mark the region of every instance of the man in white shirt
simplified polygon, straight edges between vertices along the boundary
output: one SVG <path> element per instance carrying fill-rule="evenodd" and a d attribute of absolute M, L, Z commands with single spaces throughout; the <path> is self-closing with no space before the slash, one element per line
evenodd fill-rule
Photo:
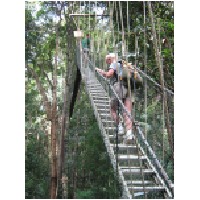
<path fill-rule="evenodd" d="M 118 79 L 118 73 L 120 65 L 116 60 L 116 56 L 113 54 L 111 54 L 106 56 L 106 63 L 110 65 L 109 70 L 106 72 L 101 69 L 97 68 L 95 68 L 97 71 L 105 77 L 113 79 L 114 84 L 113 86 L 115 90 L 119 97 L 120 95 L 120 87 Z M 118 108 L 118 101 L 116 97 L 111 97 L 111 103 L 110 101 L 111 109 L 111 113 L 114 120 L 117 124 L 119 124 L 119 134 L 123 134 L 123 128 L 121 123 L 118 122 L 120 121 L 116 111 Z M 123 115 L 126 126 L 126 131 L 127 143 L 129 143 L 131 142 L 133 138 L 132 129 L 132 123 L 131 119 L 127 116 L 126 112 L 124 112 Z M 129 113 L 131 113 L 132 109 L 132 101 L 131 97 L 127 96 L 128 93 L 127 92 L 128 89 L 123 85 L 122 86 L 122 98 L 124 105 Z"/>

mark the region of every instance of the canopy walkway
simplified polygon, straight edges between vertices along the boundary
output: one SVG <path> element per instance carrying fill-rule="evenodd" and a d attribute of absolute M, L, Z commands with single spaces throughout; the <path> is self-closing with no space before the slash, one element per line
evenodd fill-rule
<path fill-rule="evenodd" d="M 129 52 L 128 46 L 128 42 L 125 38 L 126 33 L 129 35 L 131 34 L 130 25 L 130 21 L 127 21 L 128 28 L 126 32 L 123 23 L 123 14 L 129 15 L 127 3 L 127 13 L 123 13 L 121 5 L 116 9 L 117 5 L 114 3 L 109 9 L 109 15 L 106 17 L 107 21 L 102 29 L 102 34 L 98 35 L 101 39 L 96 40 L 94 36 L 92 37 L 89 52 L 82 48 L 80 38 L 77 41 L 77 61 L 78 67 L 81 71 L 81 75 L 85 84 L 85 88 L 89 96 L 100 131 L 112 164 L 122 189 L 122 198 L 128 199 L 137 198 L 174 198 L 174 192 L 173 184 L 166 172 L 165 157 L 166 151 L 173 150 L 172 144 L 173 139 L 168 136 L 168 145 L 165 141 L 170 132 L 173 128 L 173 98 L 174 92 L 159 84 L 138 67 L 138 60 L 140 56 L 139 51 L 139 46 L 137 33 L 135 31 L 135 52 Z M 134 89 L 135 103 L 133 109 L 133 113 L 128 113 L 123 103 L 119 98 L 113 89 L 112 84 L 109 79 L 104 78 L 101 74 L 95 71 L 95 67 L 99 67 L 105 69 L 103 62 L 110 43 L 115 54 L 119 59 L 124 58 L 128 61 L 128 57 L 134 57 L 136 67 L 144 81 L 144 85 L 143 89 Z M 115 95 L 119 103 L 119 110 L 118 114 L 122 116 L 125 111 L 133 123 L 135 139 L 132 144 L 128 144 L 124 143 L 124 136 L 118 135 L 118 130 L 111 116 L 110 109 L 110 99 L 111 95 Z M 120 34 L 119 27 L 120 25 L 118 20 L 118 32 L 114 32 L 114 27 L 113 18 L 120 19 L 121 27 L 121 42 L 116 45 L 116 41 L 119 41 Z M 144 28 L 144 55 L 142 56 L 144 60 L 144 65 L 147 65 L 147 49 L 145 40 L 146 34 Z M 89 27 L 85 27 L 86 30 L 91 28 L 89 19 Z M 80 30 L 78 19 L 77 21 L 77 28 Z M 145 8 L 144 10 L 144 26 L 145 24 Z M 113 10 L 116 10 L 115 16 L 113 16 Z M 157 45 L 157 40 L 152 42 Z M 97 22 L 97 15 L 94 20 Z M 157 140 L 161 135 L 162 139 Z M 104 31 L 109 34 L 103 34 Z M 158 142 L 163 140 L 162 144 Z M 150 4 L 148 4 L 150 12 Z M 164 83 L 164 79 L 160 81 Z M 96 27 L 98 31 L 100 28 Z M 160 66 L 162 64 L 160 59 Z"/>
<path fill-rule="evenodd" d="M 92 197 L 93 193 L 96 198 L 105 191 L 104 197 L 118 197 L 126 199 L 142 198 L 155 199 L 174 198 L 173 169 L 174 154 L 173 139 L 174 110 L 173 75 L 173 33 L 168 34 L 164 33 L 169 27 L 165 21 L 166 16 L 158 12 L 162 6 L 163 13 L 167 7 L 167 14 L 173 6 L 166 6 L 164 2 L 159 5 L 153 3 L 153 10 L 150 2 L 130 2 L 111 1 L 99 2 L 76 1 L 72 2 L 43 2 L 42 12 L 38 12 L 35 19 L 28 11 L 26 18 L 26 64 L 27 84 L 26 93 L 28 100 L 26 118 L 26 142 L 32 147 L 29 137 L 35 137 L 39 144 L 44 144 L 45 154 L 41 156 L 40 147 L 38 155 L 42 158 L 48 158 L 46 162 L 52 168 L 48 172 L 51 176 L 50 184 L 51 198 L 62 197 L 64 199 L 84 195 Z M 105 56 L 112 52 L 118 59 L 122 59 L 132 63 L 143 79 L 143 86 L 134 90 L 134 104 L 130 114 L 116 93 L 109 78 L 103 77 L 99 72 L 95 71 L 95 66 L 106 71 Z M 99 136 L 100 131 L 106 148 L 101 149 L 106 159 L 106 166 L 110 173 L 103 173 L 98 177 L 99 181 L 94 183 L 94 188 L 90 189 L 100 170 L 92 174 L 94 167 L 85 172 L 88 163 L 93 165 L 94 161 L 90 162 L 91 157 L 99 156 L 91 147 L 91 151 L 96 153 L 87 157 L 89 162 L 84 161 L 89 150 L 84 145 L 88 135 L 93 137 L 93 133 Z M 130 144 L 126 144 L 126 136 L 118 134 L 118 125 L 113 121 L 110 111 L 110 100 L 113 95 L 118 99 L 119 107 L 117 113 L 123 121 L 123 112 L 129 117 L 133 125 L 134 140 Z M 28 196 L 35 197 L 32 193 L 36 181 L 31 184 Z M 103 185 L 96 195 L 95 191 L 99 186 L 99 182 L 106 182 L 107 186 Z M 83 155 L 80 159 L 83 166 L 78 162 L 79 152 Z M 173 20 L 169 19 L 170 24 L 173 31 Z M 86 93 L 81 91 L 82 86 L 85 86 Z M 91 106 L 87 103 L 89 97 Z M 96 120 L 89 120 L 95 116 Z M 38 91 L 34 92 L 37 86 Z M 88 38 L 83 38 L 84 34 Z M 32 102 L 37 101 L 37 105 Z M 92 106 L 94 115 L 91 111 Z M 111 178 L 106 177 L 109 174 Z M 30 170 L 34 169 L 34 165 Z"/>
<path fill-rule="evenodd" d="M 118 177 L 123 190 L 122 198 L 126 198 L 130 199 L 135 198 L 173 198 L 173 184 L 169 179 L 167 174 L 161 165 L 156 155 L 145 138 L 140 123 L 135 121 L 134 125 L 135 127 L 135 135 L 136 139 L 133 144 L 129 144 L 123 143 L 123 136 L 119 136 L 116 133 L 116 129 L 110 113 L 110 94 L 113 93 L 115 94 L 112 86 L 108 80 L 96 72 L 94 70 L 94 64 L 90 61 L 90 56 L 81 49 L 77 48 L 78 67 L 81 69 L 81 74 L 85 83 L 86 90 L 89 96 L 91 105 L 93 106 L 95 116 L 98 122 L 98 125 L 100 130 L 108 153 L 112 164 Z M 125 111 L 125 108 L 122 102 L 119 103 Z"/>

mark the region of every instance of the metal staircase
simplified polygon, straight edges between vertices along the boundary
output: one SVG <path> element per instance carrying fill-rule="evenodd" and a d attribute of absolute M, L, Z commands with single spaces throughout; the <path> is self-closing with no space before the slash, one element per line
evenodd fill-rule
<path fill-rule="evenodd" d="M 92 107 L 93 107 L 95 116 L 97 120 L 98 124 L 100 130 L 108 153 L 110 157 L 111 162 L 116 172 L 118 172 L 119 181 L 122 187 L 122 198 L 128 199 L 137 198 L 173 198 L 173 191 L 171 181 L 165 180 L 167 176 L 163 170 L 159 162 L 156 158 L 154 153 L 152 153 L 152 150 L 148 145 L 147 141 L 142 137 L 143 135 L 138 125 L 137 127 L 137 134 L 142 140 L 144 144 L 152 155 L 153 160 L 150 160 L 147 155 L 146 155 L 141 143 L 141 140 L 137 140 L 132 144 L 127 144 L 123 143 L 123 136 L 119 136 L 117 145 L 116 143 L 115 126 L 110 113 L 110 104 L 109 106 L 110 98 L 107 92 L 104 87 L 107 87 L 105 82 L 104 86 L 98 81 L 96 73 L 87 64 L 80 67 L 82 76 L 85 83 L 87 93 L 88 93 Z M 86 63 L 83 58 L 82 63 Z M 161 172 L 159 172 L 159 168 L 161 168 Z M 82 54 L 82 59 L 84 56 Z"/>

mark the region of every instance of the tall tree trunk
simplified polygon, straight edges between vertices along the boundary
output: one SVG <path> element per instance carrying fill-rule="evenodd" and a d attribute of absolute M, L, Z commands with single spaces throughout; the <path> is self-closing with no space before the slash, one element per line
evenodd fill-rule
<path fill-rule="evenodd" d="M 68 155 L 64 153 L 69 150 L 68 149 L 68 137 L 70 113 L 70 104 L 71 98 L 70 89 L 72 80 L 72 76 L 71 78 L 73 63 L 72 64 L 73 57 L 72 40 L 73 34 L 73 30 L 72 25 L 73 27 L 73 22 L 72 17 L 69 17 L 69 15 L 65 14 L 65 18 L 67 26 L 66 50 L 66 61 L 67 59 L 66 66 L 65 89 L 64 92 L 64 102 L 62 114 L 62 127 L 61 132 L 62 130 L 61 137 L 61 161 L 62 181 L 62 198 L 64 199 L 68 198 L 68 179 L 69 181 L 68 174 L 68 165 L 64 162 L 68 160 Z M 68 10 L 68 14 L 73 12 L 72 11 L 72 6 L 70 6 Z"/>
<path fill-rule="evenodd" d="M 80 110 L 78 110 L 77 115 L 76 133 L 75 136 L 76 137 L 76 141 L 74 145 L 74 156 L 73 161 L 74 159 L 73 175 L 73 199 L 76 199 L 77 187 L 78 172 L 77 170 L 78 162 L 78 158 L 77 160 L 78 156 L 77 154 L 78 150 L 78 146 L 79 140 L 80 137 L 78 133 L 79 131 L 79 127 L 81 127 L 81 114 Z M 77 101 L 80 102 L 80 97 L 81 93 L 79 89 L 77 96 Z"/>
<path fill-rule="evenodd" d="M 55 199 L 57 195 L 57 157 L 56 153 L 57 135 L 57 66 L 58 48 L 58 30 L 56 30 L 56 46 L 55 61 L 55 65 L 53 69 L 53 81 L 52 102 L 52 118 L 51 131 L 51 135 L 52 157 L 52 166 L 51 183 L 51 199 Z"/>
<path fill-rule="evenodd" d="M 159 69 L 160 74 L 160 78 L 161 88 L 163 92 L 164 106 L 165 114 L 166 118 L 166 122 L 168 133 L 168 141 L 172 151 L 172 161 L 174 157 L 174 150 L 173 139 L 171 127 L 169 118 L 168 105 L 166 93 L 164 90 L 164 76 L 161 58 L 158 45 L 156 34 L 156 30 L 155 25 L 153 13 L 151 5 L 151 2 L 147 2 L 148 8 L 149 13 L 152 25 L 153 41 L 154 51 L 155 49 L 156 64 Z"/>
<path fill-rule="evenodd" d="M 78 142 L 78 135 L 76 134 L 75 138 L 76 136 L 76 143 L 74 149 L 74 156 L 73 161 L 74 159 L 73 175 L 73 199 L 76 199 L 77 185 L 77 156 Z"/>

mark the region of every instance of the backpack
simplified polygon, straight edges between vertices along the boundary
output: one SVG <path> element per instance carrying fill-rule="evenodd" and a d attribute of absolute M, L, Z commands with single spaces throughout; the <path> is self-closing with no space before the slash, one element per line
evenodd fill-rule
<path fill-rule="evenodd" d="M 90 48 L 90 39 L 88 38 L 84 39 L 82 41 L 82 48 Z"/>
<path fill-rule="evenodd" d="M 131 69 L 131 73 L 130 82 L 131 90 L 135 89 L 139 89 L 143 84 L 143 80 L 141 76 L 138 73 L 138 75 L 135 79 L 135 74 L 133 69 Z M 122 70 L 122 77 L 123 85 L 126 87 L 128 87 L 128 76 L 127 78 L 128 71 L 129 69 L 126 67 L 120 66 Z M 118 81 L 118 70 L 116 70 L 115 75 L 116 80 Z M 123 65 L 123 62 L 125 61 L 120 60 L 117 62 L 121 65 Z"/>
<path fill-rule="evenodd" d="M 87 48 L 90 48 L 90 39 L 88 37 L 86 40 Z"/>

